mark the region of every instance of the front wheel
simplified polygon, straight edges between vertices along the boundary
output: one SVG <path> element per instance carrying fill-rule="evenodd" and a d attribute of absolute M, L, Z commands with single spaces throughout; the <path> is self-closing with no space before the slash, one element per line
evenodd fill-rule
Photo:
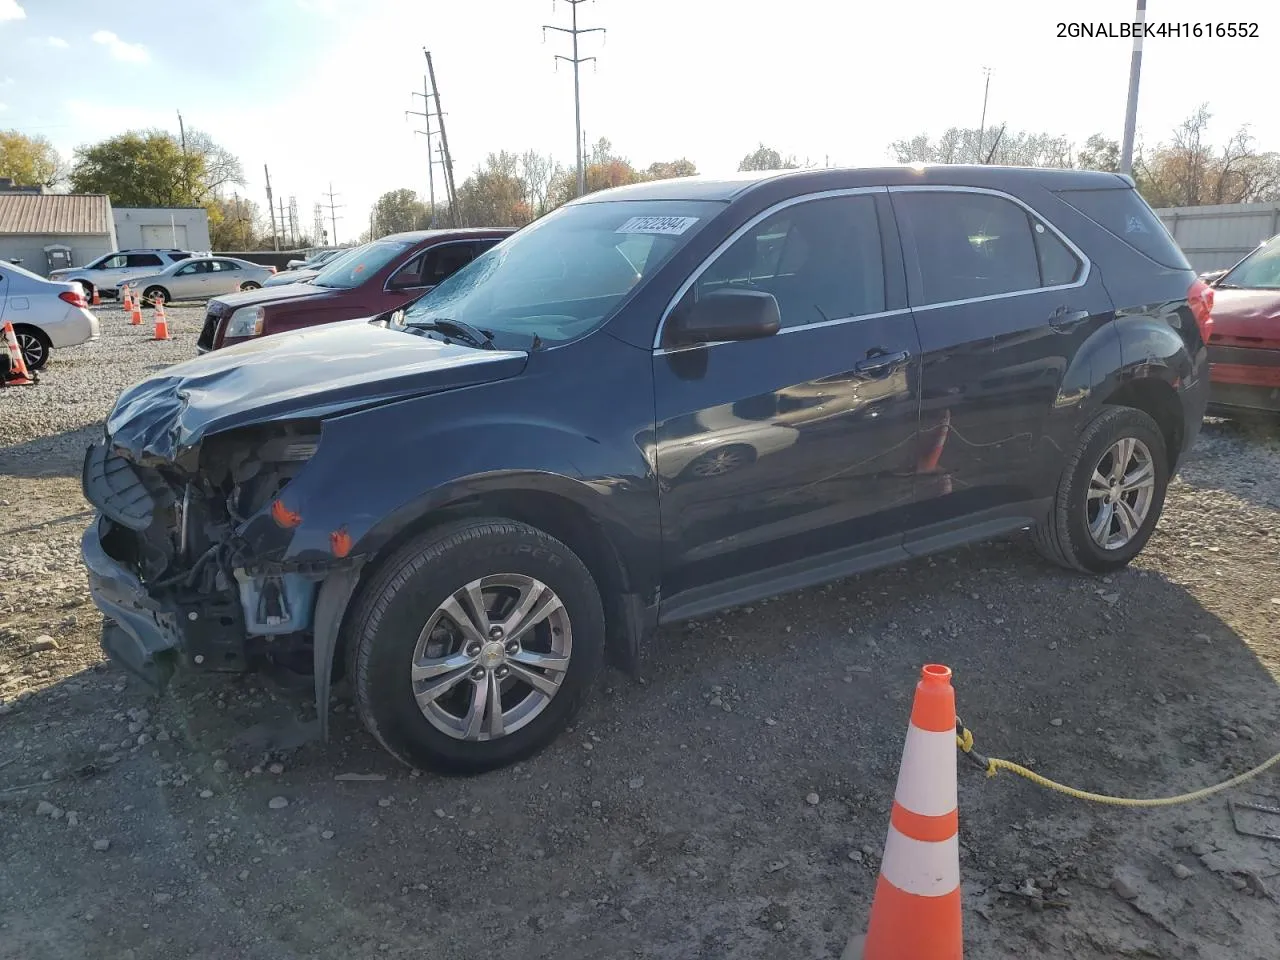
<path fill-rule="evenodd" d="M 1140 410 L 1124 407 L 1107 407 L 1085 426 L 1075 452 L 1063 471 L 1050 517 L 1036 528 L 1034 538 L 1041 555 L 1060 565 L 1095 574 L 1109 573 L 1127 565 L 1147 544 L 1161 515 L 1169 478 L 1168 454 L 1163 436 L 1152 418 Z"/>
<path fill-rule="evenodd" d="M 150 286 L 144 290 L 142 298 L 145 303 L 153 307 L 161 299 L 167 304 L 171 299 L 167 290 L 160 286 Z"/>
<path fill-rule="evenodd" d="M 569 722 L 592 687 L 603 657 L 605 627 L 601 598 L 587 567 L 567 546 L 538 529 L 508 520 L 466 520 L 425 533 L 389 560 L 361 594 L 346 638 L 357 712 L 374 737 L 403 762 L 447 773 L 474 774 L 497 768 L 529 756 L 552 741 Z"/>
<path fill-rule="evenodd" d="M 250 291 L 259 289 L 261 285 L 255 281 L 246 281 L 240 285 L 239 290 L 242 291 Z"/>

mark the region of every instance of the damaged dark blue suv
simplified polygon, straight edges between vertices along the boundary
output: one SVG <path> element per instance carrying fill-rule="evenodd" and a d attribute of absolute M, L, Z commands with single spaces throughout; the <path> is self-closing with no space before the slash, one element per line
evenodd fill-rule
<path fill-rule="evenodd" d="M 82 541 L 93 594 L 107 618 L 102 643 L 112 658 L 159 685 L 176 665 L 221 672 L 281 664 L 311 675 L 322 726 L 333 680 L 346 675 L 367 729 L 405 763 L 470 773 L 518 760 L 555 738 L 587 694 L 606 654 L 632 669 L 656 626 L 1026 527 L 1051 561 L 1098 574 L 1126 565 L 1150 539 L 1174 468 L 1195 439 L 1206 404 L 1209 293 L 1128 179 L 1107 173 L 948 166 L 814 171 L 650 183 L 593 194 L 555 211 L 496 246 L 402 312 L 277 335 L 171 367 L 123 393 L 85 461 L 84 492 L 100 513 Z"/>

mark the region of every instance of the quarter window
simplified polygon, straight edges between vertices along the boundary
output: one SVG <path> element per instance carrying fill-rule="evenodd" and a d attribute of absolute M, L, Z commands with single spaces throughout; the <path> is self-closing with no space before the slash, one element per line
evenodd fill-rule
<path fill-rule="evenodd" d="M 1032 218 L 1031 222 L 1041 276 L 1042 286 L 1050 287 L 1070 284 L 1078 278 L 1082 265 L 1074 253 L 1045 225 Z"/>
<path fill-rule="evenodd" d="M 1041 286 L 1040 261 L 1026 210 L 1009 200 L 987 194 L 934 191 L 907 191 L 894 194 L 894 207 L 904 222 L 915 249 L 918 273 L 918 305 L 956 301 L 1036 289 Z"/>
<path fill-rule="evenodd" d="M 874 197 L 856 195 L 819 199 L 788 206 L 751 228 L 725 251 L 700 276 L 692 291 L 696 300 L 719 289 L 734 288 L 758 290 L 773 294 L 779 305 L 782 325 L 786 328 L 880 312 L 885 309 L 885 286 L 882 244 Z"/>

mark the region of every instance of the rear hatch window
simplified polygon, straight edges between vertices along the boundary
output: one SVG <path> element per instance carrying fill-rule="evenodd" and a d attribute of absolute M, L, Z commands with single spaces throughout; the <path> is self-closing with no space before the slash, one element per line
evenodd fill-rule
<path fill-rule="evenodd" d="M 1127 187 L 1114 189 L 1057 191 L 1057 196 L 1096 224 L 1152 261 L 1170 268 L 1191 270 L 1190 265 L 1163 223 L 1135 189 Z"/>

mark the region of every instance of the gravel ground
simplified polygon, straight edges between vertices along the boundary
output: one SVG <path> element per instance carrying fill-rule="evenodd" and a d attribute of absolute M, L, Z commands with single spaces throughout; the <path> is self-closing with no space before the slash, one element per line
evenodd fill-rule
<path fill-rule="evenodd" d="M 306 696 L 250 678 L 188 679 L 157 701 L 100 659 L 99 618 L 86 595 L 77 542 L 88 516 L 77 484 L 81 452 L 121 387 L 193 352 L 200 309 L 170 308 L 175 341 L 154 344 L 107 307 L 102 342 L 55 354 L 39 387 L 0 391 L 0 842 L 0 958 L 344 957 L 833 957 L 866 921 L 915 678 L 923 661 L 953 666 L 961 713 L 984 749 L 1083 787 L 1131 796 L 1173 793 L 1220 780 L 1279 750 L 1280 677 L 1280 438 L 1213 421 L 1171 491 L 1165 517 L 1148 551 L 1125 573 L 1095 581 L 1046 567 L 1020 537 L 906 565 L 665 630 L 641 684 L 610 673 L 575 729 L 533 761 L 471 781 L 412 775 L 388 759 L 340 704 L 332 744 L 290 744 L 290 724 L 308 717 Z M 1274 958 L 1280 885 L 1280 843 L 1236 834 L 1223 797 L 1161 811 L 1128 811 L 1084 804 L 961 765 L 960 803 L 967 956 L 1003 960 L 1032 956 Z M 1232 796 L 1275 804 L 1280 788 L 1272 772 Z"/>

